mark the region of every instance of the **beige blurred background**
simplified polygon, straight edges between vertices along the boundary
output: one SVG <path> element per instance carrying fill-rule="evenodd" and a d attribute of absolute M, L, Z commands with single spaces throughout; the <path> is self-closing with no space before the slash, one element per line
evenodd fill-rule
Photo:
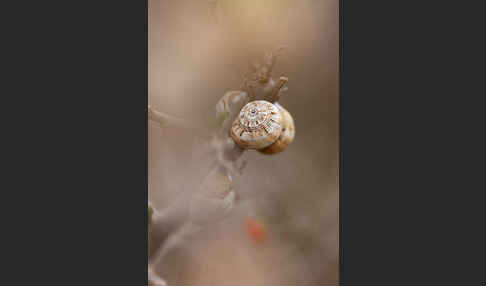
<path fill-rule="evenodd" d="M 277 63 L 274 76 L 286 75 L 289 79 L 289 89 L 280 102 L 293 116 L 296 127 L 296 139 L 284 152 L 273 156 L 265 156 L 253 151 L 246 152 L 240 160 L 249 161 L 242 175 L 234 178 L 234 185 L 240 199 L 228 221 L 204 231 L 200 238 L 170 257 L 158 270 L 169 282 L 169 286 L 196 285 L 338 285 L 338 192 L 337 188 L 338 112 L 338 0 L 332 0 L 246 0 L 224 0 L 219 3 L 219 26 L 209 22 L 207 0 L 149 0 L 148 84 L 150 104 L 160 111 L 186 118 L 198 119 L 214 109 L 215 102 L 227 91 L 238 89 L 242 81 L 237 71 L 243 68 L 246 60 L 259 58 L 266 52 L 284 43 L 288 48 Z M 164 129 L 149 121 L 148 133 L 149 139 L 149 198 L 157 209 L 163 209 L 181 192 L 196 190 L 205 174 L 208 161 L 200 152 L 200 142 L 191 133 L 182 130 Z M 264 245 L 252 244 L 243 222 L 251 214 L 263 222 L 269 238 Z"/>

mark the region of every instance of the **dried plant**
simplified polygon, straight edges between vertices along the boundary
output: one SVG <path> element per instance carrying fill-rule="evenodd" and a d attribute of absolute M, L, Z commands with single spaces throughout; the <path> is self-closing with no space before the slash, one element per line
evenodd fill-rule
<path fill-rule="evenodd" d="M 271 76 L 278 58 L 286 48 L 282 46 L 264 55 L 262 59 L 248 63 L 247 71 L 242 74 L 242 80 L 239 90 L 228 91 L 216 104 L 214 118 L 209 122 L 196 122 L 186 119 L 176 117 L 159 111 L 152 106 L 148 106 L 148 119 L 159 124 L 163 128 L 176 128 L 189 129 L 202 140 L 203 152 L 209 154 L 213 161 L 207 175 L 201 183 L 200 189 L 190 194 L 182 194 L 166 209 L 159 211 L 149 204 L 148 220 L 149 248 L 149 262 L 148 277 L 149 285 L 158 286 L 166 285 L 165 281 L 155 273 L 154 267 L 162 261 L 170 251 L 197 237 L 197 233 L 209 225 L 220 222 L 230 213 L 233 207 L 237 193 L 232 184 L 232 177 L 242 174 L 246 161 L 238 163 L 238 160 L 246 149 L 230 136 L 231 127 L 239 115 L 242 108 L 250 102 L 263 100 L 273 104 L 277 103 L 287 88 L 288 78 L 283 76 L 276 79 Z M 217 1 L 209 0 L 209 15 L 215 24 L 219 23 L 216 8 Z"/>
<path fill-rule="evenodd" d="M 170 250 L 190 239 L 205 225 L 217 222 L 225 217 L 231 211 L 236 195 L 231 183 L 233 176 L 241 174 L 247 163 L 236 164 L 238 160 L 245 151 L 231 138 L 229 130 L 231 123 L 235 120 L 244 104 L 256 100 L 264 100 L 275 103 L 286 89 L 287 78 L 282 77 L 278 80 L 274 80 L 271 76 L 277 57 L 281 51 L 280 47 L 277 52 L 268 53 L 262 64 L 254 64 L 244 78 L 243 90 L 226 93 L 228 98 L 234 98 L 230 95 L 238 94 L 241 98 L 232 104 L 224 104 L 225 97 L 217 105 L 214 125 L 204 125 L 169 115 L 156 110 L 148 105 L 148 119 L 158 123 L 164 128 L 186 128 L 194 130 L 195 134 L 204 138 L 206 152 L 210 154 L 214 161 L 208 174 L 201 184 L 201 189 L 187 198 L 176 200 L 172 206 L 160 213 L 150 206 L 149 227 L 149 282 L 153 285 L 165 285 L 163 280 L 152 271 L 152 265 L 158 264 Z M 185 211 L 181 208 L 189 206 L 188 215 L 180 216 L 176 214 Z M 190 203 L 181 203 L 181 201 L 189 201 Z"/>

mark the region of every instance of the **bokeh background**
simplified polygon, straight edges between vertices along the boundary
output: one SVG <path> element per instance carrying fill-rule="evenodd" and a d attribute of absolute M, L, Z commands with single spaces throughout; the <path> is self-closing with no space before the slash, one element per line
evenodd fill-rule
<path fill-rule="evenodd" d="M 239 197 L 233 212 L 225 222 L 211 227 L 181 250 L 171 254 L 157 270 L 168 282 L 170 286 L 195 285 L 338 285 L 338 7 L 338 0 L 223 0 L 218 3 L 218 24 L 211 23 L 206 0 L 149 0 L 148 73 L 149 104 L 161 111 L 180 117 L 199 120 L 214 110 L 214 105 L 226 91 L 238 89 L 242 81 L 238 71 L 246 69 L 245 62 L 261 58 L 265 52 L 283 44 L 287 46 L 286 53 L 277 61 L 274 76 L 286 75 L 289 79 L 288 90 L 280 102 L 293 116 L 296 127 L 296 139 L 284 152 L 273 156 L 265 156 L 255 151 L 245 152 L 241 159 L 248 162 L 243 174 L 234 178 L 234 187 Z M 150 121 L 148 130 L 149 142 L 149 199 L 157 209 L 164 210 L 180 193 L 197 190 L 210 162 L 201 152 L 201 141 L 188 131 L 162 128 Z M 254 217 L 263 224 L 267 237 L 265 243 L 254 243 L 245 228 L 247 217 Z"/>

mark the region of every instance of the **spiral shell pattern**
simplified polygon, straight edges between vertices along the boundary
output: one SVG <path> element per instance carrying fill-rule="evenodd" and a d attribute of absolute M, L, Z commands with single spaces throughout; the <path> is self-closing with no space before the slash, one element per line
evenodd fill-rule
<path fill-rule="evenodd" d="M 279 138 L 282 128 L 282 117 L 277 106 L 267 101 L 261 100 L 257 100 L 246 104 L 241 110 L 238 116 L 233 123 L 231 130 L 231 135 L 234 141 L 241 147 L 247 149 L 262 149 L 271 145 Z"/>
<path fill-rule="evenodd" d="M 291 144 L 294 139 L 295 135 L 295 128 L 293 119 L 290 113 L 280 105 L 277 103 L 275 104 L 278 108 L 280 114 L 282 118 L 281 123 L 282 121 L 282 129 L 279 137 L 274 143 L 267 147 L 259 150 L 258 151 L 264 154 L 270 155 L 275 154 L 281 152 L 287 148 L 287 146 Z"/>

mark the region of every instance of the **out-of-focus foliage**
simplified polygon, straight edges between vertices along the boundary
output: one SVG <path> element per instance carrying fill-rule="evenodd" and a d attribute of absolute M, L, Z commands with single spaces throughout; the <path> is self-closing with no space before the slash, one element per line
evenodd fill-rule
<path fill-rule="evenodd" d="M 151 204 L 149 202 L 148 204 L 148 218 L 150 219 L 152 216 L 154 212 L 154 210 Z"/>

